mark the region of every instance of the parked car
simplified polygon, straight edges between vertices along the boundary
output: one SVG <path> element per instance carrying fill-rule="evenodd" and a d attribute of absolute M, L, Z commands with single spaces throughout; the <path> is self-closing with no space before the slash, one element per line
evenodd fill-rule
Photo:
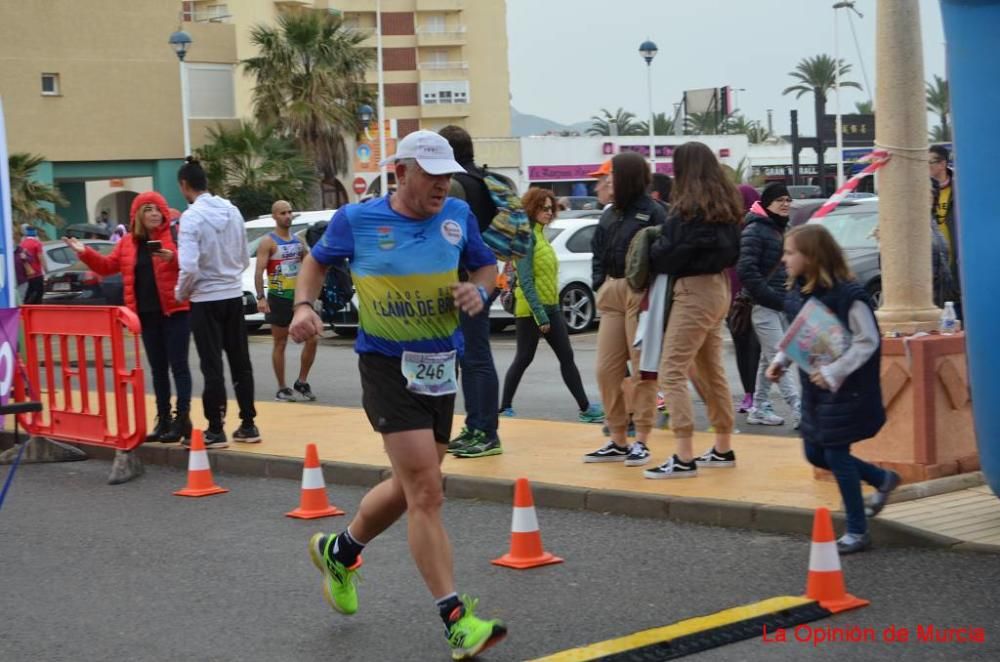
<path fill-rule="evenodd" d="M 53 271 L 66 268 L 78 262 L 78 258 L 75 252 L 71 249 L 61 240 L 44 242 L 43 247 L 46 271 Z M 95 250 L 105 256 L 113 250 L 115 244 L 107 240 L 91 239 L 85 239 L 81 242 L 86 246 Z"/>
<path fill-rule="evenodd" d="M 46 275 L 44 288 L 43 303 L 63 305 L 110 305 L 117 306 L 124 305 L 123 286 L 122 275 L 119 273 L 108 276 L 102 276 L 92 271 L 83 262 L 76 262 L 68 267 L 52 271 Z"/>
<path fill-rule="evenodd" d="M 597 319 L 596 300 L 591 286 L 592 264 L 591 242 L 601 214 L 600 210 L 590 210 L 587 215 L 571 218 L 563 217 L 564 212 L 546 228 L 545 233 L 555 252 L 559 266 L 559 281 L 560 305 L 570 333 L 575 334 L 589 329 Z M 513 316 L 504 310 L 499 300 L 493 303 L 490 311 L 491 325 L 496 331 L 513 322 Z M 498 268 L 503 269 L 502 263 Z"/>
<path fill-rule="evenodd" d="M 560 204 L 565 203 L 569 205 L 568 211 L 574 211 L 581 210 L 586 211 L 595 210 L 599 210 L 603 207 L 599 202 L 598 198 L 594 196 L 562 196 L 557 199 Z"/>
<path fill-rule="evenodd" d="M 245 223 L 248 242 L 247 248 L 250 258 L 250 266 L 243 272 L 242 279 L 245 319 L 248 329 L 253 330 L 259 329 L 265 322 L 263 313 L 259 312 L 257 308 L 254 279 L 256 267 L 256 252 L 263 237 L 274 230 L 276 225 L 271 215 L 266 215 Z M 298 212 L 294 215 L 292 223 L 292 233 L 304 239 L 305 232 L 312 223 L 330 220 L 336 210 L 323 210 L 321 211 Z"/>
<path fill-rule="evenodd" d="M 65 236 L 83 239 L 107 239 L 111 237 L 111 232 L 105 225 L 90 223 L 81 223 L 67 226 L 64 232 Z"/>
<path fill-rule="evenodd" d="M 880 266 L 880 255 L 876 232 L 878 224 L 878 198 L 870 198 L 842 204 L 823 218 L 808 221 L 821 224 L 828 229 L 843 249 L 850 269 L 872 298 L 876 306 L 880 306 L 882 302 L 882 290 Z"/>

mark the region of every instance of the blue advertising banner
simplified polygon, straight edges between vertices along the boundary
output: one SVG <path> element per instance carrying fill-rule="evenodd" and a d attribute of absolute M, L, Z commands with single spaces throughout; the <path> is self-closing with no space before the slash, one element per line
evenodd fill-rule
<path fill-rule="evenodd" d="M 8 157 L 2 99 L 0 99 L 0 308 L 11 308 L 16 306 L 16 282 L 14 273 L 13 252 L 15 247 L 13 243 L 13 218 L 11 210 L 11 191 L 8 167 Z"/>

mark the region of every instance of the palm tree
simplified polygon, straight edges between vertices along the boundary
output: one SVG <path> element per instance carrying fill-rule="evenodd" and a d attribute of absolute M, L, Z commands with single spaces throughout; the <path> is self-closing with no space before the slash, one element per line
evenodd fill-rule
<path fill-rule="evenodd" d="M 871 100 L 867 100 L 865 101 L 855 103 L 856 111 L 859 114 L 874 114 L 873 101 Z"/>
<path fill-rule="evenodd" d="M 220 125 L 209 130 L 210 142 L 196 150 L 200 160 L 204 163 L 210 189 L 228 198 L 238 207 L 245 218 L 251 219 L 268 212 L 274 200 L 283 199 L 299 207 L 309 203 L 310 191 L 317 182 L 316 170 L 291 139 L 285 138 L 251 123 L 241 123 L 237 128 L 226 128 Z"/>
<path fill-rule="evenodd" d="M 929 137 L 930 141 L 935 143 L 944 142 L 950 142 L 951 138 L 950 127 L 948 126 L 934 125 L 929 132 Z"/>
<path fill-rule="evenodd" d="M 305 9 L 285 11 L 279 14 L 276 27 L 258 25 L 251 28 L 251 43 L 258 48 L 259 55 L 243 61 L 244 70 L 255 78 L 253 104 L 255 117 L 262 126 L 273 127 L 282 136 L 293 139 L 313 162 L 324 185 L 335 186 L 336 174 L 348 168 L 348 157 L 344 137 L 345 133 L 356 133 L 361 129 L 356 110 L 360 105 L 371 101 L 371 95 L 365 85 L 365 74 L 372 58 L 371 50 L 358 47 L 366 35 L 344 27 L 340 17 L 325 11 Z"/>
<path fill-rule="evenodd" d="M 946 142 L 951 140 L 951 132 L 948 120 L 950 108 L 949 89 L 947 80 L 943 79 L 939 75 L 934 75 L 933 82 L 926 82 L 926 96 L 927 110 L 939 116 L 940 125 L 934 129 L 938 131 L 938 137 L 932 138 L 935 142 Z"/>
<path fill-rule="evenodd" d="M 824 170 L 824 150 L 820 143 L 820 129 L 827 99 L 827 93 L 835 88 L 837 70 L 839 66 L 840 87 L 850 87 L 862 89 L 857 82 L 846 80 L 845 76 L 850 73 L 852 67 L 841 59 L 837 62 L 829 55 L 821 54 L 800 61 L 789 75 L 797 82 L 783 90 L 782 95 L 796 93 L 796 99 L 807 93 L 813 93 L 817 136 L 816 146 L 817 156 L 817 170 L 822 174 Z M 825 180 L 821 177 L 821 187 Z"/>
<path fill-rule="evenodd" d="M 654 113 L 653 122 L 654 134 L 660 136 L 673 135 L 675 131 L 675 125 L 672 117 L 668 117 L 666 113 Z M 639 121 L 636 127 L 636 135 L 648 135 L 649 131 L 648 121 Z"/>
<path fill-rule="evenodd" d="M 640 124 L 636 123 L 636 116 L 620 107 L 613 113 L 602 107 L 600 115 L 591 116 L 591 125 L 587 130 L 587 135 L 598 136 L 606 136 L 611 135 L 611 123 L 617 124 L 617 135 L 643 135 L 639 130 Z"/>
<path fill-rule="evenodd" d="M 735 133 L 731 130 L 735 117 L 733 114 L 727 116 L 723 116 L 719 113 L 711 111 L 701 113 L 690 113 L 685 119 L 685 133 L 691 135 L 712 135 L 726 133 Z"/>
<path fill-rule="evenodd" d="M 10 153 L 8 160 L 12 215 L 15 227 L 23 223 L 33 224 L 39 222 L 60 226 L 62 222 L 60 218 L 43 204 L 44 203 L 65 207 L 69 204 L 56 186 L 42 183 L 33 179 L 34 171 L 47 159 L 43 156 L 23 153 Z"/>

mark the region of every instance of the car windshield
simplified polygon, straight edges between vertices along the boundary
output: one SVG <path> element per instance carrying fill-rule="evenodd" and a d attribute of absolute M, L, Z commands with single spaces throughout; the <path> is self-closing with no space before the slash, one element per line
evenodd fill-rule
<path fill-rule="evenodd" d="M 845 213 L 833 213 L 817 221 L 829 230 L 841 247 L 847 249 L 868 248 L 877 249 L 878 245 L 875 235 L 875 229 L 878 224 L 878 211 L 870 210 L 868 211 L 856 211 Z"/>
<path fill-rule="evenodd" d="M 554 228 L 550 226 L 545 227 L 543 232 L 545 237 L 550 243 L 564 231 L 560 228 Z"/>
<path fill-rule="evenodd" d="M 247 228 L 248 248 L 248 252 L 251 258 L 255 256 L 260 243 L 264 236 L 273 231 L 273 227 L 267 228 Z M 304 240 L 308 225 L 303 224 L 296 224 L 291 227 L 295 236 Z"/>

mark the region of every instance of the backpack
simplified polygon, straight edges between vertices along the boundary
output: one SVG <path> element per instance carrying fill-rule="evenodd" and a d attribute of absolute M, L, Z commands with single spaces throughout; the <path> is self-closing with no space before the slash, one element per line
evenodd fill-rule
<path fill-rule="evenodd" d="M 627 252 L 625 264 L 625 278 L 632 289 L 638 291 L 644 290 L 648 287 L 650 279 L 650 249 L 653 243 L 661 234 L 661 226 L 651 226 L 639 230 L 631 241 Z"/>
<path fill-rule="evenodd" d="M 481 233 L 485 244 L 490 248 L 498 259 L 507 262 L 525 255 L 529 246 L 531 235 L 530 224 L 519 197 L 510 183 L 502 176 L 482 168 L 480 172 L 474 171 L 454 176 L 464 189 L 473 185 L 483 185 L 489 195 L 492 216 L 489 224 Z M 477 215 L 486 214 L 482 209 L 473 209 Z"/>
<path fill-rule="evenodd" d="M 19 246 L 14 249 L 14 263 L 17 286 L 26 283 L 28 279 L 27 271 L 28 259 L 27 252 L 21 247 Z"/>

